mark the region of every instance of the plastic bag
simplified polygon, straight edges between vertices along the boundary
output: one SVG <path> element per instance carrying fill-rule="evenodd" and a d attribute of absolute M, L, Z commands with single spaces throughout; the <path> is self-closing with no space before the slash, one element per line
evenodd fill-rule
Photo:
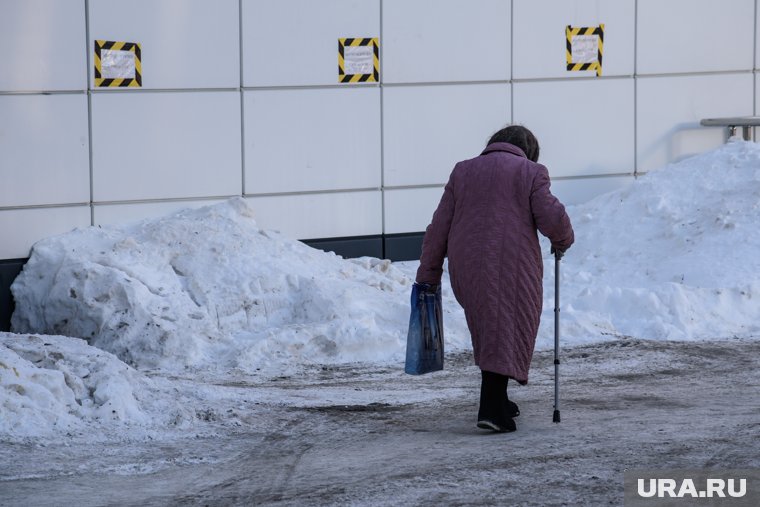
<path fill-rule="evenodd" d="M 405 373 L 415 375 L 423 374 L 443 369 L 444 343 L 441 291 L 440 285 L 436 286 L 415 283 L 412 289 L 411 300 L 411 311 L 407 341 Z"/>

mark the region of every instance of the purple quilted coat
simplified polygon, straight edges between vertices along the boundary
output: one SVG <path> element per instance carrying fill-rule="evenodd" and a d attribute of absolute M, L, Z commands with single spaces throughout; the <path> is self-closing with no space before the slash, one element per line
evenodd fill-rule
<path fill-rule="evenodd" d="M 476 158 L 458 163 L 452 171 L 440 202 L 425 233 L 420 264 L 416 278 L 418 282 L 440 284 L 444 257 L 448 255 L 450 279 L 455 296 L 464 309 L 473 344 L 475 363 L 483 370 L 509 376 L 522 384 L 527 383 L 543 302 L 542 288 L 543 264 L 536 230 L 550 239 L 552 246 L 565 250 L 574 242 L 574 233 L 564 206 L 551 193 L 548 171 L 544 166 L 528 160 L 521 149 L 509 143 L 492 143 Z"/>

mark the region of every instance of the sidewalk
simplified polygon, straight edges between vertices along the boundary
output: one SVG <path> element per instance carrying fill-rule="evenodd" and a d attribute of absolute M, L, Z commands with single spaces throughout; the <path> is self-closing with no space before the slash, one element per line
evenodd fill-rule
<path fill-rule="evenodd" d="M 467 355 L 448 356 L 445 372 L 415 378 L 387 368 L 336 368 L 256 386 L 230 385 L 229 389 L 255 389 L 267 399 L 252 412 L 240 415 L 241 429 L 188 441 L 137 444 L 130 448 L 77 449 L 64 447 L 25 450 L 29 476 L 36 466 L 39 478 L 0 482 L 0 505 L 493 505 L 623 505 L 623 473 L 626 468 L 760 468 L 760 397 L 760 341 L 656 342 L 621 339 L 613 342 L 564 350 L 562 357 L 561 424 L 552 423 L 553 383 L 552 352 L 543 352 L 535 356 L 529 386 L 511 386 L 510 395 L 521 407 L 517 433 L 493 434 L 474 428 L 480 375 Z M 77 471 L 86 453 L 100 460 L 100 471 L 123 461 L 161 463 L 154 472 L 124 471 L 103 473 L 86 465 Z M 19 447 L 0 446 L 0 457 L 6 464 L 18 462 Z M 66 460 L 72 465 L 71 476 L 58 476 Z"/>

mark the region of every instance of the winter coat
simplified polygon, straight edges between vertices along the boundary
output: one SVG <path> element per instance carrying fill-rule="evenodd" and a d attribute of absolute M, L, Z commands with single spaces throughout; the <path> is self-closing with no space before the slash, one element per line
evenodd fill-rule
<path fill-rule="evenodd" d="M 509 143 L 491 143 L 479 157 L 456 164 L 445 187 L 443 195 L 424 236 L 420 266 L 415 277 L 418 282 L 440 284 L 444 257 L 448 255 L 448 266 L 453 292 L 464 310 L 473 345 L 475 363 L 483 370 L 509 376 L 522 384 L 527 383 L 529 367 L 535 344 L 543 302 L 543 263 L 536 230 L 549 238 L 554 247 L 565 250 L 574 242 L 574 232 L 564 207 L 550 191 L 550 179 L 546 167 L 528 160 L 521 149 Z"/>

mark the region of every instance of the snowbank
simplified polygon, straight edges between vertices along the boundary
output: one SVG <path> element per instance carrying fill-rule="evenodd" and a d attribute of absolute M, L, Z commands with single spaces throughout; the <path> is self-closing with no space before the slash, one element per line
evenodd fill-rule
<path fill-rule="evenodd" d="M 760 215 L 760 145 L 751 142 L 733 141 L 715 150 L 648 173 L 626 188 L 600 196 L 585 204 L 568 208 L 576 233 L 576 242 L 561 263 L 562 343 L 570 344 L 595 341 L 605 337 L 631 336 L 648 339 L 690 340 L 760 335 Z M 538 346 L 549 347 L 553 345 L 553 259 L 547 257 L 545 267 L 547 272 L 543 320 Z"/>
<path fill-rule="evenodd" d="M 57 334 L 86 338 L 92 345 L 111 352 L 133 366 L 169 369 L 182 367 L 280 371 L 295 364 L 403 360 L 409 312 L 408 299 L 412 280 L 388 261 L 368 258 L 349 260 L 311 248 L 278 233 L 257 228 L 250 205 L 238 198 L 224 203 L 123 227 L 81 229 L 36 243 L 31 258 L 11 288 L 18 306 L 11 322 L 15 332 Z M 450 320 L 449 348 L 466 347 L 469 341 L 462 315 Z M 462 312 L 453 302 L 447 305 L 450 316 Z"/>
<path fill-rule="evenodd" d="M 137 367 L 166 369 L 185 368 L 279 372 L 307 363 L 376 362 L 403 361 L 409 310 L 408 298 L 415 266 L 367 258 L 348 260 L 307 247 L 276 232 L 258 229 L 247 201 L 237 198 L 221 204 L 122 227 L 81 229 L 36 243 L 31 259 L 12 287 L 18 305 L 12 321 L 15 332 L 75 335 Z M 760 335 L 760 289 L 760 145 L 734 141 L 708 153 L 651 172 L 626 188 L 599 197 L 586 204 L 569 208 L 578 240 L 562 263 L 562 342 L 565 346 L 626 336 L 683 340 Z M 447 350 L 469 348 L 465 319 L 447 285 L 443 285 Z M 546 270 L 544 312 L 537 347 L 553 347 L 553 262 L 544 243 Z"/>
<path fill-rule="evenodd" d="M 180 406 L 166 395 L 161 396 L 150 380 L 109 353 L 88 345 L 81 339 L 58 336 L 37 336 L 0 333 L 0 434 L 21 437 L 80 431 L 93 424 L 105 428 L 128 425 L 177 425 L 190 418 Z"/>

